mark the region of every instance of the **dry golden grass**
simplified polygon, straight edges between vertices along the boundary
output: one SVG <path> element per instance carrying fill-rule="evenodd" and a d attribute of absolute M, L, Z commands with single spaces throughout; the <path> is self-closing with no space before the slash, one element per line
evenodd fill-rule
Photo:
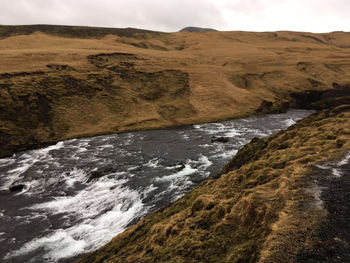
<path fill-rule="evenodd" d="M 75 137 L 118 132 L 130 130 L 155 128 L 238 117 L 253 113 L 259 108 L 263 100 L 283 102 L 289 100 L 289 93 L 314 89 L 318 90 L 331 89 L 333 83 L 344 83 L 350 81 L 350 34 L 341 32 L 325 34 L 317 34 L 290 32 L 279 32 L 259 33 L 245 32 L 171 33 L 140 33 L 98 36 L 99 38 L 78 38 L 72 33 L 57 33 L 53 26 L 51 35 L 40 32 L 25 35 L 12 29 L 14 36 L 8 33 L 0 41 L 0 107 L 1 111 L 0 130 L 1 155 L 9 154 L 14 151 Z M 91 56 L 103 53 L 107 55 Z"/>

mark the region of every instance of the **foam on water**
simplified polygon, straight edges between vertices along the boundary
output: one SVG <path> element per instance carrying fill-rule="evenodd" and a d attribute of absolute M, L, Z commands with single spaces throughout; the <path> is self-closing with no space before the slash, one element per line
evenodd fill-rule
<path fill-rule="evenodd" d="M 67 187 L 72 188 L 77 182 L 82 183 L 86 182 L 87 180 L 87 176 L 84 170 L 80 169 L 77 169 L 75 166 L 74 169 L 67 174 L 68 173 L 63 173 L 62 175 Z"/>
<path fill-rule="evenodd" d="M 2 158 L 4 159 L 0 159 L 0 166 L 7 166 L 12 164 L 15 163 L 15 159 L 13 158 Z"/>
<path fill-rule="evenodd" d="M 200 163 L 200 170 L 205 170 L 214 163 L 210 161 L 207 156 L 201 155 L 200 156 L 198 160 L 199 165 Z"/>
<path fill-rule="evenodd" d="M 152 184 L 146 188 L 143 193 L 143 197 L 149 196 L 147 195 L 149 194 L 155 190 L 159 188 L 153 185 L 155 184 Z"/>
<path fill-rule="evenodd" d="M 48 147 L 35 150 L 28 151 L 28 153 L 22 154 L 17 161 L 19 166 L 7 172 L 6 176 L 5 182 L 0 188 L 0 190 L 4 190 L 9 188 L 13 184 L 22 178 L 21 175 L 38 162 L 44 159 L 51 159 L 49 152 L 53 150 L 57 150 L 62 148 L 64 146 L 64 142 L 59 142 L 56 144 Z M 16 154 L 12 158 L 7 158 L 1 163 L 4 165 L 10 165 L 16 162 Z"/>
<path fill-rule="evenodd" d="M 197 172 L 202 172 L 206 170 L 207 168 L 213 164 L 206 156 L 202 155 L 200 155 L 198 160 L 196 161 L 188 159 L 186 163 L 183 166 L 181 165 L 174 167 L 173 168 L 179 167 L 177 168 L 182 168 L 181 170 L 175 173 L 168 175 L 156 178 L 156 181 L 171 181 L 175 179 L 193 174 Z M 171 167 L 167 167 L 168 170 Z"/>
<path fill-rule="evenodd" d="M 217 158 L 228 159 L 232 158 L 238 151 L 238 150 L 233 149 L 233 150 L 222 152 L 215 155 L 213 157 Z"/>
<path fill-rule="evenodd" d="M 287 127 L 292 125 L 296 123 L 297 122 L 293 119 L 290 118 L 284 121 L 286 126 L 287 126 Z"/>
<path fill-rule="evenodd" d="M 337 166 L 340 167 L 348 164 L 350 160 L 350 152 L 348 152 L 342 160 L 337 163 Z"/>
<path fill-rule="evenodd" d="M 154 158 L 154 159 L 149 160 L 147 164 L 144 165 L 147 166 L 151 168 L 156 168 L 160 167 L 159 163 L 159 159 L 158 158 Z"/>
<path fill-rule="evenodd" d="M 338 178 L 342 176 L 342 172 L 338 169 L 337 168 L 333 168 L 332 170 L 332 174 L 336 177 L 338 177 Z"/>
<path fill-rule="evenodd" d="M 198 146 L 204 148 L 209 148 L 213 147 L 213 145 L 207 144 L 203 144 L 201 145 Z"/>
<path fill-rule="evenodd" d="M 105 145 L 98 146 L 103 149 L 110 148 L 114 148 L 114 146 L 109 144 Z"/>
<path fill-rule="evenodd" d="M 61 258 L 71 257 L 79 254 L 97 249 L 116 235 L 124 230 L 127 225 L 137 216 L 139 216 L 146 212 L 143 205 L 138 192 L 122 187 L 126 180 L 120 180 L 117 188 L 114 180 L 105 179 L 92 184 L 88 187 L 74 196 L 61 197 L 57 197 L 52 201 L 32 206 L 30 209 L 48 211 L 52 214 L 67 214 L 71 219 L 74 214 L 74 219 L 76 224 L 65 229 L 57 229 L 50 235 L 35 239 L 27 243 L 19 250 L 7 255 L 7 259 L 29 253 L 39 249 L 44 249 L 45 253 L 44 257 L 48 260 L 56 261 Z M 151 192 L 151 189 L 146 190 Z"/>
<path fill-rule="evenodd" d="M 102 178 L 102 179 L 91 184 L 86 188 L 76 194 L 77 195 L 71 196 L 55 197 L 54 200 L 47 202 L 34 205 L 29 208 L 34 209 L 50 210 L 49 211 L 54 214 L 65 213 L 75 214 L 78 219 L 86 218 L 96 216 L 102 211 L 107 211 L 112 209 L 115 204 L 115 200 L 118 198 L 128 197 L 129 193 L 127 189 L 123 189 L 122 186 L 127 180 L 123 179 L 118 181 L 106 178 Z"/>
<path fill-rule="evenodd" d="M 189 163 L 186 163 L 183 169 L 173 174 L 168 175 L 161 177 L 156 178 L 156 181 L 170 181 L 175 179 L 179 177 L 181 177 L 192 174 L 198 171 L 198 169 L 193 169 Z"/>
<path fill-rule="evenodd" d="M 203 179 L 208 177 L 211 174 L 205 170 L 213 164 L 208 157 L 200 154 L 198 160 L 194 160 L 188 159 L 185 164 L 181 165 L 177 165 L 172 167 L 165 167 L 166 170 L 181 169 L 174 173 L 160 177 L 155 178 L 155 183 L 161 182 L 162 183 L 167 183 L 167 188 L 162 192 L 154 196 L 154 199 L 160 199 L 166 196 L 171 196 L 171 201 L 175 201 L 181 197 L 186 193 L 186 189 L 193 187 L 192 176 L 199 177 Z"/>
<path fill-rule="evenodd" d="M 240 131 L 239 133 L 238 130 L 232 129 L 234 130 L 229 131 L 224 134 L 225 137 L 233 137 L 241 135 Z"/>
<path fill-rule="evenodd" d="M 0 232 L 0 241 L 2 241 L 6 239 L 7 238 L 3 237 L 5 234 L 5 232 Z"/>
<path fill-rule="evenodd" d="M 184 191 L 193 185 L 192 181 L 190 180 L 188 176 L 180 176 L 166 182 L 168 182 L 169 183 L 166 189 L 163 191 L 159 193 L 154 196 L 154 199 L 161 199 L 165 197 L 169 197 L 170 195 L 170 201 L 174 201 L 182 197 L 185 193 Z"/>
<path fill-rule="evenodd" d="M 173 165 L 175 166 L 164 167 L 164 169 L 169 170 L 179 169 L 183 167 L 183 165 Z"/>

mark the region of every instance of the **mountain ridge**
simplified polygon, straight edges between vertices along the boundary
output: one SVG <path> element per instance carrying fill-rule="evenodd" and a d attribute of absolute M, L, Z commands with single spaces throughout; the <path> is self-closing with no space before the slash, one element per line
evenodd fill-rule
<path fill-rule="evenodd" d="M 210 28 L 197 27 L 193 27 L 189 26 L 191 27 L 186 27 L 178 31 L 181 32 L 214 32 L 218 31 L 218 30 Z"/>

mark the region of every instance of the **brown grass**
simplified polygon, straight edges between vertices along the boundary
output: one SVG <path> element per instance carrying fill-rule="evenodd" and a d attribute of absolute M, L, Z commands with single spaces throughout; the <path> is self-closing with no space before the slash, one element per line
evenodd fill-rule
<path fill-rule="evenodd" d="M 289 93 L 313 89 L 318 90 L 331 89 L 333 83 L 350 82 L 350 33 L 313 34 L 292 32 L 260 33 L 240 32 L 176 33 L 170 34 L 146 32 L 108 31 L 94 29 L 90 32 L 85 28 L 45 28 L 35 27 L 30 30 L 21 28 L 5 28 L 0 43 L 0 142 L 2 156 L 23 149 L 74 137 L 120 132 L 130 130 L 155 128 L 238 117 L 250 114 L 259 108 L 263 100 L 278 102 L 289 100 Z M 37 28 L 47 33 L 39 32 L 29 34 Z"/>

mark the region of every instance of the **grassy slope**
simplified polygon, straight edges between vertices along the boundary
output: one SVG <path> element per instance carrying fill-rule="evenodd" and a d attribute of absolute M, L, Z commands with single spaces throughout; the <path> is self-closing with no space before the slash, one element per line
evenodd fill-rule
<path fill-rule="evenodd" d="M 230 163 L 224 170 L 224 174 L 216 179 L 209 179 L 184 197 L 165 208 L 148 216 L 135 225 L 131 227 L 96 252 L 87 255 L 78 262 L 100 262 L 136 262 L 140 263 L 161 262 L 187 263 L 204 262 L 292 262 L 299 251 L 306 248 L 311 249 L 317 242 L 315 235 L 320 224 L 326 218 L 327 210 L 318 206 L 311 187 L 312 183 L 308 176 L 312 171 L 312 166 L 320 162 L 340 157 L 350 146 L 350 106 L 340 106 L 340 107 L 324 110 L 299 122 L 288 129 L 266 139 L 255 140 L 240 150 Z"/>
<path fill-rule="evenodd" d="M 131 29 L 102 29 L 79 27 L 27 26 L 9 27 L 0 26 L 0 114 L 0 156 L 5 156 L 13 152 L 75 137 L 120 132 L 130 130 L 154 128 L 237 117 L 255 112 L 264 100 L 280 103 L 290 100 L 289 93 L 313 89 L 318 90 L 331 89 L 334 83 L 345 83 L 350 81 L 350 34 L 341 32 L 325 34 L 317 34 L 290 32 L 251 33 L 247 32 L 221 32 L 193 33 L 185 32 L 169 34 Z"/>

